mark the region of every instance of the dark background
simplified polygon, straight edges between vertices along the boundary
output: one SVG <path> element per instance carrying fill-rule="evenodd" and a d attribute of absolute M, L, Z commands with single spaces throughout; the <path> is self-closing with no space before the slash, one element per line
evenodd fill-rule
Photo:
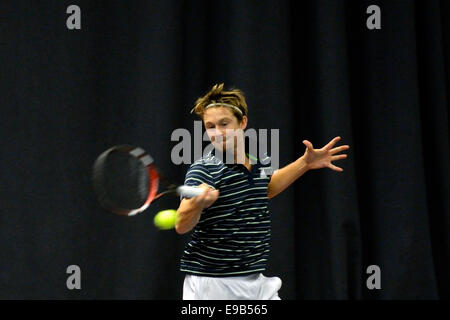
<path fill-rule="evenodd" d="M 193 131 L 194 116 L 188 113 L 196 99 L 217 82 L 244 90 L 249 107 L 249 128 L 279 129 L 281 167 L 303 155 L 305 138 L 319 148 L 339 134 L 350 147 L 347 159 L 335 162 L 345 170 L 341 174 L 329 169 L 310 171 L 270 203 L 273 220 L 272 254 L 266 276 L 279 276 L 283 281 L 281 299 L 435 299 L 450 298 L 450 196 L 449 110 L 450 60 L 450 1 L 349 1 L 51 1 L 0 1 L 0 158 L 0 299 L 181 299 L 183 275 L 179 270 L 179 259 L 189 235 L 179 236 L 173 231 L 158 231 L 153 225 L 153 214 L 162 209 L 178 207 L 177 197 L 168 197 L 138 216 L 126 219 L 100 210 L 92 191 L 90 173 L 95 157 L 111 145 L 126 143 L 140 146 L 152 152 L 164 174 L 183 182 L 187 165 L 172 166 L 169 155 L 176 142 L 169 141 L 173 130 L 180 127 Z M 381 268 L 381 290 L 366 289 L 366 267 L 375 264 Z M 73 3 L 81 7 L 81 30 L 66 29 L 67 7 Z M 367 8 L 374 3 L 381 8 L 382 30 L 367 30 Z M 81 290 L 66 289 L 67 267 L 74 264 L 81 267 Z"/>

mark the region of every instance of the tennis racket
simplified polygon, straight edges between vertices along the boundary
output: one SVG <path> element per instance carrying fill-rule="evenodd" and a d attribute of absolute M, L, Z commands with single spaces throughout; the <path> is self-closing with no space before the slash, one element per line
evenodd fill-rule
<path fill-rule="evenodd" d="M 93 185 L 99 204 L 105 209 L 119 215 L 130 216 L 135 215 L 147 209 L 150 204 L 164 195 L 171 193 L 176 193 L 186 198 L 191 198 L 199 195 L 204 191 L 200 188 L 170 183 L 163 192 L 158 193 L 158 189 L 160 185 L 160 175 L 152 157 L 143 149 L 129 145 L 119 145 L 111 148 L 99 155 L 94 164 L 93 169 Z"/>

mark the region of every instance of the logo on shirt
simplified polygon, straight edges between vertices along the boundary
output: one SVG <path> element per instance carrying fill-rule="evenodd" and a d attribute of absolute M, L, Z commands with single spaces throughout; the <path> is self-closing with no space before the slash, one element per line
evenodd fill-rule
<path fill-rule="evenodd" d="M 275 170 L 271 167 L 262 167 L 264 168 L 259 168 L 260 172 L 260 178 L 266 178 L 273 175 L 274 171 Z"/>

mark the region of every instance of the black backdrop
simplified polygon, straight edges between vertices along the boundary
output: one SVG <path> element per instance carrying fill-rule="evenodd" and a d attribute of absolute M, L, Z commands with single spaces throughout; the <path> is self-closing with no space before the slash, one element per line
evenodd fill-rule
<path fill-rule="evenodd" d="M 308 172 L 284 193 L 269 202 L 273 218 L 272 254 L 266 275 L 282 278 L 281 299 L 426 299 L 449 298 L 450 215 L 449 122 L 450 29 L 449 24 L 450 1 L 193 1 L 0 1 L 0 135 L 2 149 L 0 167 L 0 299 L 181 299 L 183 275 L 178 271 L 180 255 L 190 235 L 179 236 L 173 231 L 156 231 L 151 214 L 163 208 L 177 208 L 177 198 L 166 198 L 144 213 L 129 219 L 102 212 L 93 196 L 89 172 L 96 156 L 109 146 L 121 143 L 135 144 L 151 150 L 163 172 L 182 181 L 187 165 L 173 166 L 169 154 L 176 143 L 169 140 L 173 130 L 180 127 L 193 131 L 194 116 L 188 113 L 196 98 L 220 81 L 245 91 L 249 108 L 249 128 L 279 128 L 281 166 L 304 154 L 303 138 L 312 141 L 315 147 L 321 147 L 338 134 L 350 147 L 347 160 L 336 162 L 345 169 L 342 174 L 326 169 Z M 366 267 L 375 264 L 381 268 L 381 290 L 366 289 Z M 67 7 L 76 3 L 81 9 L 81 30 L 66 29 Z M 372 4 L 380 6 L 382 30 L 367 30 L 367 7 Z M 81 290 L 67 290 L 67 266 L 78 265 L 81 269 Z"/>

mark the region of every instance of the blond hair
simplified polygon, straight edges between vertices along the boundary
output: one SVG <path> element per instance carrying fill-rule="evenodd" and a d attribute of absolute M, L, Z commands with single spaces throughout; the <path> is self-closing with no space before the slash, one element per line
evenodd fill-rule
<path fill-rule="evenodd" d="M 225 105 L 224 107 L 228 107 L 230 111 L 234 114 L 240 123 L 242 120 L 244 115 L 247 116 L 248 110 L 244 95 L 242 91 L 238 89 L 234 88 L 227 91 L 224 90 L 224 83 L 213 85 L 212 89 L 203 96 L 198 98 L 195 104 L 195 107 L 190 111 L 196 113 L 199 117 L 203 119 L 203 115 L 208 105 L 215 103 L 219 104 L 224 103 Z M 231 105 L 237 108 L 238 110 L 232 107 L 229 107 L 225 104 Z"/>

